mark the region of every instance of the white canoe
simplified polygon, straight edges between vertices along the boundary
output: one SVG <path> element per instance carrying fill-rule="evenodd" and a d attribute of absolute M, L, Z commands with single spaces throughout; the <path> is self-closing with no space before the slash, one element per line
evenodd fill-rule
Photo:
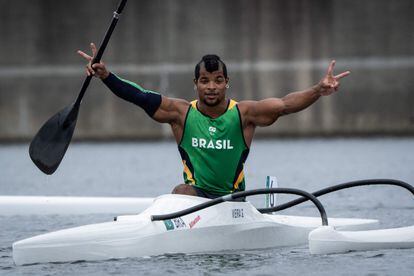
<path fill-rule="evenodd" d="M 0 215 L 6 216 L 21 215 L 49 215 L 53 214 L 66 215 L 99 214 L 118 214 L 122 213 L 127 214 L 135 214 L 144 210 L 153 202 L 154 198 L 147 198 L 143 197 L 139 198 L 129 197 L 82 197 L 60 196 L 0 196 Z"/>
<path fill-rule="evenodd" d="M 309 232 L 321 225 L 321 218 L 315 217 L 286 216 L 262 214 L 248 202 L 225 202 L 172 220 L 158 221 L 151 221 L 150 216 L 178 211 L 207 201 L 207 199 L 196 197 L 170 194 L 161 196 L 155 199 L 153 204 L 139 215 L 121 216 L 116 221 L 89 225 L 53 232 L 18 241 L 13 244 L 13 258 L 16 265 L 50 262 L 68 262 L 80 260 L 104 260 L 108 259 L 159 255 L 169 253 L 195 253 L 225 250 L 251 249 L 303 245 L 307 243 Z M 330 218 L 330 224 L 344 230 L 370 229 L 377 220 Z"/>
<path fill-rule="evenodd" d="M 311 254 L 321 254 L 344 253 L 351 251 L 361 251 L 387 249 L 393 249 L 414 248 L 414 226 L 386 229 L 362 231 L 339 231 L 330 226 L 322 226 L 309 233 L 309 247 Z"/>

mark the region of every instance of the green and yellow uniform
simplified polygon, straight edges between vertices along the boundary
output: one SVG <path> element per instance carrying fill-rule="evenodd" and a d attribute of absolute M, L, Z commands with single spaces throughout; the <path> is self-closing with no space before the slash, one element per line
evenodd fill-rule
<path fill-rule="evenodd" d="M 184 167 L 184 177 L 185 183 L 192 185 L 205 191 L 218 196 L 245 190 L 244 163 L 249 153 L 249 149 L 244 138 L 240 114 L 236 101 L 230 99 L 227 109 L 220 117 L 212 118 L 200 112 L 197 107 L 197 101 L 192 101 L 186 116 L 183 135 L 178 147 L 181 155 Z"/>

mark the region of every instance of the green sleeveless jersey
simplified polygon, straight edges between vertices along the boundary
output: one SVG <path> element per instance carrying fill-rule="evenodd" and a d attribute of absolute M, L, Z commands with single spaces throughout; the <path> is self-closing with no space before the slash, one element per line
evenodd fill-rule
<path fill-rule="evenodd" d="M 183 135 L 178 147 L 181 155 L 184 167 L 184 177 L 185 183 L 195 186 L 213 194 L 222 195 L 244 190 L 245 186 L 244 171 L 243 172 L 244 163 L 249 153 L 249 149 L 245 142 L 243 132 L 240 114 L 236 101 L 230 99 L 226 112 L 217 118 L 212 118 L 201 113 L 197 107 L 197 101 L 192 102 L 187 113 L 185 122 Z"/>

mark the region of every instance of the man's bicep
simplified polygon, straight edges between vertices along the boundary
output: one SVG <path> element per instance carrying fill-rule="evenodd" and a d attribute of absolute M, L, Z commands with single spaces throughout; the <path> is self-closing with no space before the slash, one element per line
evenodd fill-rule
<path fill-rule="evenodd" d="M 171 123 L 177 121 L 179 121 L 182 116 L 185 116 L 185 112 L 189 104 L 187 101 L 180 99 L 171 98 L 164 96 L 162 96 L 161 103 L 159 107 L 152 117 L 155 120 L 161 123 Z"/>
<path fill-rule="evenodd" d="M 247 122 L 256 126 L 267 126 L 272 124 L 276 121 L 279 116 L 283 115 L 283 111 L 285 105 L 282 99 L 276 98 L 269 98 L 264 100 L 256 101 L 247 101 L 246 108 L 246 118 Z"/>

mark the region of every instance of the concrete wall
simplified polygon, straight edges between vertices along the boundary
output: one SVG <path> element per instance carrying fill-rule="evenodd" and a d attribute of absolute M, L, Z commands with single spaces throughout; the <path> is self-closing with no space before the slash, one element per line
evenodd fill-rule
<path fill-rule="evenodd" d="M 135 0 L 128 3 L 103 58 L 109 68 L 123 77 L 134 81 L 149 89 L 157 90 L 167 96 L 184 98 L 190 100 L 196 97 L 192 88 L 193 67 L 205 53 L 217 53 L 228 65 L 231 84 L 229 95 L 239 100 L 282 96 L 289 92 L 306 88 L 316 83 L 323 76 L 330 59 L 337 59 L 337 72 L 350 69 L 353 74 L 342 81 L 340 93 L 324 98 L 305 111 L 282 118 L 271 127 L 259 129 L 258 133 L 264 135 L 313 135 L 414 134 L 414 19 L 414 0 L 358 0 L 220 0 Z M 87 50 L 90 41 L 99 43 L 108 25 L 118 1 L 90 0 L 54 1 L 0 0 L 0 8 L 3 12 L 0 21 L 0 140 L 30 139 L 47 119 L 76 98 L 84 78 L 84 62 L 76 53 L 77 48 Z M 126 139 L 160 137 L 169 137 L 169 125 L 160 125 L 147 118 L 142 110 L 117 98 L 109 92 L 101 82 L 95 79 L 90 86 L 84 99 L 78 120 L 75 139 Z"/>

